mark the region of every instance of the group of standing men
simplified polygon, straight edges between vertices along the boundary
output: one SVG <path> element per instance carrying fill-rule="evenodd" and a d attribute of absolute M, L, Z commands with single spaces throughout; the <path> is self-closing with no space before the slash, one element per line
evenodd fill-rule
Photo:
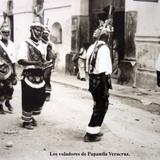
<path fill-rule="evenodd" d="M 34 116 L 40 114 L 45 100 L 49 101 L 51 88 L 50 80 L 51 72 L 56 56 L 53 46 L 50 42 L 48 38 L 50 33 L 48 28 L 43 26 L 40 22 L 36 21 L 30 25 L 30 36 L 20 47 L 17 58 L 17 61 L 19 65 L 23 66 L 22 79 L 21 77 L 22 99 L 22 118 L 23 122 L 22 127 L 32 130 L 37 125 L 37 121 L 35 120 Z M 109 82 L 112 71 L 112 65 L 111 61 L 110 52 L 106 42 L 108 38 L 108 31 L 102 27 L 95 30 L 93 37 L 95 38 L 95 42 L 88 48 L 87 53 L 87 65 L 89 76 L 89 91 L 91 92 L 94 101 L 93 112 L 84 137 L 85 142 L 99 141 L 103 135 L 100 131 L 101 126 L 108 108 L 109 88 L 111 88 Z M 9 27 L 5 22 L 1 28 L 1 33 L 2 37 L 0 41 L 0 104 L 0 113 L 4 114 L 3 106 L 4 102 L 10 112 L 14 111 L 9 101 L 12 97 L 13 91 L 13 85 L 17 84 L 16 77 L 15 67 L 16 59 L 16 51 L 13 43 L 9 39 Z"/>
<path fill-rule="evenodd" d="M 37 19 L 30 25 L 30 36 L 21 46 L 16 57 L 16 51 L 13 42 L 9 40 L 10 29 L 8 25 L 5 20 L 0 29 L 1 36 L 0 45 L 0 104 L 0 113 L 5 114 L 3 107 L 4 102 L 10 112 L 13 112 L 13 108 L 9 102 L 12 98 L 13 92 L 14 90 L 12 85 L 16 85 L 17 81 L 16 76 L 15 66 L 16 60 L 19 65 L 23 66 L 22 76 L 21 80 L 22 96 L 22 118 L 23 122 L 22 126 L 27 129 L 34 129 L 35 126 L 37 126 L 37 122 L 34 117 L 36 115 L 40 115 L 42 107 L 45 101 L 49 101 L 50 97 L 51 90 L 51 86 L 50 82 L 51 72 L 53 68 L 53 64 L 55 63 L 56 55 L 55 51 L 54 44 L 50 42 L 49 37 L 50 32 L 47 26 L 42 25 Z"/>

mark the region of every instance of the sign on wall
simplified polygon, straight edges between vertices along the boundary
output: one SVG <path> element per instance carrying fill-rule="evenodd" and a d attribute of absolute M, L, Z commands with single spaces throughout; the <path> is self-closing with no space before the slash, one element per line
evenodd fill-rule
<path fill-rule="evenodd" d="M 133 0 L 135 1 L 139 1 L 150 2 L 158 2 L 158 0 Z"/>

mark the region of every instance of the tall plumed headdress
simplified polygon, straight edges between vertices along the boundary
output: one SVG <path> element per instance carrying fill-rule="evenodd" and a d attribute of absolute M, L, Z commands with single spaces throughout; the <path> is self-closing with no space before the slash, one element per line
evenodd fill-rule
<path fill-rule="evenodd" d="M 50 31 L 48 27 L 49 18 L 48 18 L 46 23 L 44 27 L 44 32 L 48 33 L 49 35 L 50 33 Z"/>
<path fill-rule="evenodd" d="M 7 22 L 7 15 L 4 11 L 3 14 L 3 20 L 4 18 L 2 25 L 0 26 L 0 30 L 1 32 L 6 31 L 10 31 L 10 28 Z"/>
<path fill-rule="evenodd" d="M 99 24 L 98 28 L 96 30 L 99 36 L 97 38 L 104 34 L 107 35 L 112 32 L 113 32 L 114 28 L 113 27 L 113 20 L 112 16 L 114 12 L 114 7 L 111 5 L 107 6 L 102 10 L 104 11 L 100 13 L 96 16 L 98 16 Z"/>

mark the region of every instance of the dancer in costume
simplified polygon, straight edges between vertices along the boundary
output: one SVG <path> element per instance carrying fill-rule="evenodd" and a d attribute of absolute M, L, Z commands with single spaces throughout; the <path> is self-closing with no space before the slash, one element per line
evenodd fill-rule
<path fill-rule="evenodd" d="M 13 108 L 11 104 L 10 103 L 10 99 L 11 101 L 12 97 L 14 90 L 13 85 L 16 85 L 17 83 L 15 68 L 16 56 L 15 46 L 11 40 L 9 40 L 10 30 L 10 29 L 6 21 L 5 20 L 0 29 L 1 40 L 0 41 L 0 114 L 5 114 L 3 107 L 3 103 L 5 103 L 5 105 L 11 113 L 13 112 Z"/>
<path fill-rule="evenodd" d="M 87 59 L 89 78 L 89 91 L 91 92 L 93 99 L 94 103 L 92 117 L 91 115 L 90 121 L 88 125 L 84 139 L 85 142 L 91 142 L 100 141 L 103 134 L 100 131 L 104 118 L 108 109 L 109 101 L 109 89 L 112 88 L 111 85 L 110 76 L 112 72 L 112 65 L 109 47 L 106 43 L 109 35 L 107 29 L 106 29 L 102 27 L 95 30 L 93 37 L 98 40 L 96 40 L 95 43 L 90 46 L 87 52 Z"/>
<path fill-rule="evenodd" d="M 25 41 L 20 48 L 19 53 L 18 59 L 18 63 L 24 67 L 22 75 L 21 85 L 22 87 L 22 120 L 24 120 L 23 124 L 22 126 L 27 129 L 34 129 L 34 126 L 37 126 L 37 122 L 34 117 L 35 115 L 39 115 L 41 113 L 42 107 L 45 101 L 45 88 L 44 73 L 46 68 L 50 65 L 49 63 L 45 61 L 45 52 L 43 48 L 41 39 L 44 28 L 42 24 L 37 20 L 33 23 L 31 24 L 30 29 L 31 34 L 30 38 Z"/>
<path fill-rule="evenodd" d="M 45 52 L 45 57 L 46 61 L 50 62 L 51 64 L 52 62 L 52 67 L 49 67 L 45 70 L 44 75 L 46 85 L 45 87 L 46 101 L 49 101 L 50 99 L 52 89 L 50 79 L 51 81 L 51 74 L 52 68 L 53 70 L 55 66 L 55 62 L 57 55 L 55 51 L 55 46 L 49 39 L 50 31 L 48 27 L 46 26 L 44 29 L 42 36 L 42 41 Z"/>

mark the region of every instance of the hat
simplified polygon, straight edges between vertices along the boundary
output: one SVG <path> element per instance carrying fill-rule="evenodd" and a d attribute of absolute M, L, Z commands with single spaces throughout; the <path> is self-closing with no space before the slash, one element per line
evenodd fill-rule
<path fill-rule="evenodd" d="M 104 35 L 102 34 L 108 35 L 110 33 L 110 29 L 107 27 L 109 26 L 105 27 L 101 27 L 100 30 L 100 32 L 101 30 L 100 35 Z"/>
<path fill-rule="evenodd" d="M 49 34 L 50 32 L 50 28 L 49 30 L 48 25 L 49 19 L 47 19 L 47 21 L 44 27 L 44 32 Z"/>
<path fill-rule="evenodd" d="M 40 23 L 40 18 L 38 17 L 36 17 L 33 22 L 30 26 L 30 28 L 38 27 L 42 27 L 40 28 L 44 29 L 44 25 Z"/>
<path fill-rule="evenodd" d="M 97 15 L 99 20 L 105 21 L 107 18 L 107 14 L 104 12 L 102 12 Z"/>
<path fill-rule="evenodd" d="M 111 14 L 112 15 L 114 12 L 115 8 L 111 5 L 107 6 L 102 10 L 106 13 L 107 17 L 108 18 L 109 18 Z"/>
<path fill-rule="evenodd" d="M 6 31 L 6 32 L 10 31 L 10 28 L 7 22 L 6 23 L 6 19 L 1 26 L 0 29 L 1 32 Z"/>
<path fill-rule="evenodd" d="M 42 32 L 47 33 L 48 33 L 49 35 L 50 31 L 48 27 L 44 27 L 44 31 Z"/>
<path fill-rule="evenodd" d="M 110 30 L 112 29 L 109 28 L 109 26 L 103 27 L 105 26 L 102 26 L 96 29 L 95 30 L 93 34 L 94 39 L 95 38 L 99 38 L 103 35 L 107 35 L 105 36 L 109 35 L 110 32 L 114 32 Z"/>

